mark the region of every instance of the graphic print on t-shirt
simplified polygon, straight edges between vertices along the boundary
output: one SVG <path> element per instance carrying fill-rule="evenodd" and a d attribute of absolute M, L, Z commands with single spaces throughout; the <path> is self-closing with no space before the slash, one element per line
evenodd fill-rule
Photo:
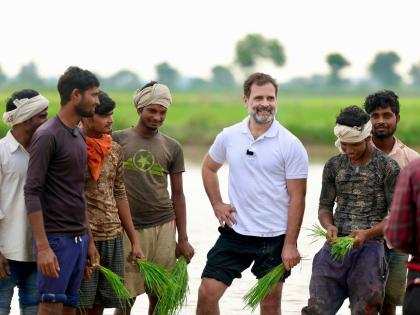
<path fill-rule="evenodd" d="M 144 149 L 140 149 L 132 156 L 134 157 L 128 158 L 125 162 L 124 160 L 124 165 L 125 169 L 129 169 L 146 173 L 148 172 L 151 174 L 158 176 L 164 176 L 163 169 L 156 160 L 154 155 L 149 151 Z"/>

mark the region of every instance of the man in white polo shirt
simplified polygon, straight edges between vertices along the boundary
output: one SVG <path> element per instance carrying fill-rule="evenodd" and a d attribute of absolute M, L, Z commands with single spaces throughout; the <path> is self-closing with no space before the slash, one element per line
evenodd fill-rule
<path fill-rule="evenodd" d="M 241 122 L 224 129 L 217 137 L 204 159 L 202 173 L 204 185 L 215 214 L 220 224 L 219 230 L 220 235 L 214 247 L 209 251 L 199 291 L 197 314 L 202 315 L 219 314 L 219 300 L 235 278 L 240 278 L 242 272 L 254 263 L 251 271 L 259 280 L 273 268 L 283 262 L 288 274 L 293 267 L 299 263 L 300 256 L 296 246 L 305 207 L 306 181 L 308 170 L 308 156 L 301 142 L 275 119 L 277 108 L 277 84 L 271 76 L 261 73 L 253 73 L 244 83 L 244 93 L 243 100 L 248 110 L 249 116 Z M 261 303 L 261 314 L 280 314 L 282 283 L 281 281 Z M 219 188 L 217 172 L 226 160 L 229 165 L 229 204 L 223 202 Z"/>

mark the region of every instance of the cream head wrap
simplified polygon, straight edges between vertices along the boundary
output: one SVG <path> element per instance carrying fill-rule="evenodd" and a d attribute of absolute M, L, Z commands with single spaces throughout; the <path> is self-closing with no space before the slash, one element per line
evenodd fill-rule
<path fill-rule="evenodd" d="M 3 119 L 4 123 L 9 124 L 13 126 L 17 124 L 21 123 L 29 119 L 38 114 L 44 110 L 47 109 L 49 102 L 45 97 L 39 94 L 40 95 L 35 96 L 31 98 L 15 99 L 13 102 L 17 108 L 13 110 L 3 113 Z"/>
<path fill-rule="evenodd" d="M 139 109 L 152 104 L 156 104 L 166 107 L 164 108 L 169 108 L 172 102 L 171 94 L 169 88 L 165 85 L 157 83 L 152 86 L 145 88 L 142 90 L 138 90 L 134 93 L 133 100 L 134 106 Z"/>
<path fill-rule="evenodd" d="M 337 124 L 334 129 L 334 133 L 337 138 L 335 142 L 335 146 L 342 152 L 341 146 L 340 142 L 352 143 L 356 143 L 362 141 L 371 135 L 372 126 L 369 120 L 367 123 L 359 127 L 355 126 L 353 127 Z"/>

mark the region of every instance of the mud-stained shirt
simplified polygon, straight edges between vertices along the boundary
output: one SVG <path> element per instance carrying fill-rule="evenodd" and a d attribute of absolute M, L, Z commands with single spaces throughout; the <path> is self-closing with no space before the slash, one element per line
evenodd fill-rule
<path fill-rule="evenodd" d="M 121 222 L 119 216 L 117 205 L 119 201 L 127 200 L 124 181 L 123 152 L 121 147 L 116 142 L 112 142 L 112 146 L 111 153 L 105 158 L 104 165 L 97 182 L 94 181 L 89 169 L 86 172 L 85 190 L 87 205 L 88 218 L 91 230 L 95 240 L 107 240 L 115 238 L 121 234 L 122 230 Z"/>
<path fill-rule="evenodd" d="M 329 212 L 333 214 L 334 225 L 338 228 L 338 236 L 344 236 L 349 235 L 353 230 L 368 229 L 379 223 L 387 216 L 395 186 L 397 177 L 400 169 L 396 162 L 377 149 L 374 149 L 372 159 L 365 165 L 357 166 L 353 166 L 349 158 L 344 154 L 337 155 L 328 160 L 324 167 L 321 192 L 319 204 L 319 213 L 324 212 Z M 374 238 L 373 240 L 382 240 L 383 236 Z M 334 203 L 336 206 L 334 210 Z"/>

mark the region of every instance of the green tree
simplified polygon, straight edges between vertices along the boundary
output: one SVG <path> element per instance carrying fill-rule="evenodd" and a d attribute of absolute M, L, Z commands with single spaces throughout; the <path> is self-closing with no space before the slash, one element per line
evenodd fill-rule
<path fill-rule="evenodd" d="M 389 51 L 391 52 L 384 52 L 376 54 L 375 58 L 369 68 L 370 73 L 373 80 L 385 86 L 394 86 L 398 85 L 401 81 L 401 76 L 396 73 L 395 68 L 396 64 L 400 62 L 400 57 L 395 52 Z"/>
<path fill-rule="evenodd" d="M 350 65 L 350 64 L 341 54 L 337 53 L 331 53 L 326 57 L 326 61 L 328 64 L 330 68 L 330 84 L 333 85 L 338 85 L 343 82 L 340 76 L 340 72 L 346 67 Z"/>
<path fill-rule="evenodd" d="M 20 84 L 25 85 L 38 86 L 43 85 L 43 81 L 41 77 L 39 76 L 37 67 L 35 63 L 31 62 L 27 64 L 22 66 L 15 80 Z"/>
<path fill-rule="evenodd" d="M 212 67 L 212 78 L 211 82 L 214 87 L 221 88 L 230 88 L 235 86 L 235 80 L 229 68 L 224 66 L 219 65 Z"/>
<path fill-rule="evenodd" d="M 180 76 L 177 70 L 169 65 L 167 62 L 164 62 L 159 64 L 155 67 L 157 74 L 157 81 L 167 85 L 171 88 L 173 88 L 177 86 L 178 80 Z"/>
<path fill-rule="evenodd" d="M 112 89 L 135 89 L 140 87 L 140 80 L 138 76 L 134 72 L 127 70 L 121 70 L 104 80 L 104 87 L 105 86 Z"/>
<path fill-rule="evenodd" d="M 282 45 L 275 39 L 265 39 L 262 35 L 258 34 L 248 34 L 236 44 L 236 61 L 241 68 L 245 70 L 250 69 L 256 65 L 259 59 L 267 59 L 273 62 L 277 66 L 282 66 L 285 64 L 286 58 Z"/>
<path fill-rule="evenodd" d="M 417 64 L 413 64 L 411 68 L 409 73 L 412 79 L 412 81 L 413 85 L 418 86 L 420 86 L 420 62 Z"/>

